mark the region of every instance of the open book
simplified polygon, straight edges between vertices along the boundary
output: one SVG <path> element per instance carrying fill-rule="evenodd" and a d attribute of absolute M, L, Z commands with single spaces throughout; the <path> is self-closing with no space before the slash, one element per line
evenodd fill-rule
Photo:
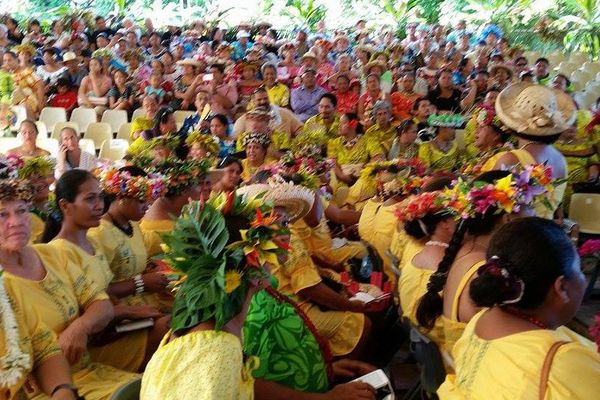
<path fill-rule="evenodd" d="M 373 387 L 376 391 L 376 400 L 395 400 L 394 392 L 389 379 L 385 373 L 380 369 L 377 370 L 356 379 L 353 381 L 363 382 L 368 384 Z"/>
<path fill-rule="evenodd" d="M 145 329 L 153 326 L 155 321 L 151 318 L 142 319 L 131 321 L 125 321 L 115 326 L 115 331 L 118 333 L 128 332 L 138 330 Z"/>

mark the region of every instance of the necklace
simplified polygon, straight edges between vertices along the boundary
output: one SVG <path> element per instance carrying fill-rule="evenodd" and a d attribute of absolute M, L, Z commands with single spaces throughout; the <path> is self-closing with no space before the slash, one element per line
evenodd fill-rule
<path fill-rule="evenodd" d="M 345 147 L 349 149 L 354 147 L 358 142 L 360 138 L 361 137 L 357 136 L 349 140 L 343 137 L 342 141 L 343 141 Z"/>
<path fill-rule="evenodd" d="M 3 274 L 3 269 L 0 265 L 0 324 L 5 334 L 6 348 L 6 353 L 0 359 L 0 387 L 9 387 L 15 385 L 27 372 L 31 370 L 32 364 L 31 355 L 22 353 L 19 342 L 19 334 L 17 322 L 4 284 Z"/>
<path fill-rule="evenodd" d="M 431 240 L 425 243 L 426 246 L 437 246 L 445 248 L 448 248 L 449 246 L 449 244 L 443 242 Z"/>
<path fill-rule="evenodd" d="M 547 325 L 543 322 L 534 316 L 527 314 L 526 314 L 511 307 L 502 307 L 501 310 L 516 317 L 531 323 L 531 324 L 535 325 L 541 329 L 548 329 Z"/>

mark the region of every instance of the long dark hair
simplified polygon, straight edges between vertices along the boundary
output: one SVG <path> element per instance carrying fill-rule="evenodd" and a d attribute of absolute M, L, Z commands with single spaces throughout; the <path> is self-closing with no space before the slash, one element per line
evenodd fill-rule
<path fill-rule="evenodd" d="M 52 210 L 49 214 L 45 224 L 44 231 L 41 240 L 42 243 L 47 243 L 53 239 L 60 231 L 63 219 L 63 215 L 60 206 L 60 200 L 63 199 L 70 203 L 74 202 L 79 192 L 81 186 L 90 179 L 96 179 L 89 171 L 78 169 L 72 169 L 64 173 L 58 180 L 55 187 L 55 202 L 51 205 Z"/>
<path fill-rule="evenodd" d="M 502 226 L 493 236 L 487 251 L 488 264 L 482 267 L 478 275 L 470 284 L 469 293 L 474 303 L 480 307 L 491 307 L 521 297 L 510 305 L 516 308 L 526 310 L 534 309 L 543 303 L 550 288 L 561 275 L 570 280 L 576 272 L 573 266 L 578 256 L 570 239 L 559 225 L 550 220 L 537 217 L 518 218 Z M 507 273 L 497 273 L 493 266 L 505 269 Z"/>
<path fill-rule="evenodd" d="M 459 251 L 463 244 L 464 237 L 466 233 L 474 236 L 478 236 L 490 233 L 504 214 L 491 206 L 484 214 L 462 220 L 458 225 L 440 263 L 435 273 L 432 274 L 427 286 L 427 291 L 420 300 L 417 309 L 416 316 L 420 325 L 428 329 L 432 329 L 437 318 L 442 314 L 443 308 L 443 298 L 439 294 L 444 288 L 450 268 L 454 262 Z M 478 181 L 491 183 L 508 175 L 509 171 L 489 171 L 474 179 Z"/>

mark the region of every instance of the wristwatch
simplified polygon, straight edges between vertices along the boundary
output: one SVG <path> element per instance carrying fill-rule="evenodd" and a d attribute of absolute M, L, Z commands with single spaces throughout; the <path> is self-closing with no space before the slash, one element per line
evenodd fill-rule
<path fill-rule="evenodd" d="M 70 390 L 74 395 L 77 400 L 85 400 L 84 396 L 80 396 L 78 390 L 76 386 L 70 383 L 64 383 L 58 385 L 53 389 L 51 393 L 51 398 L 56 393 L 61 390 Z"/>

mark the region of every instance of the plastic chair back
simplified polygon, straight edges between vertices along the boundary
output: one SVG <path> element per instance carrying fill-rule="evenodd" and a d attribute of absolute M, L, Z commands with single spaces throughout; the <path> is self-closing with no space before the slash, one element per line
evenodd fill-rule
<path fill-rule="evenodd" d="M 410 333 L 410 344 L 411 352 L 416 360 L 421 370 L 420 379 L 422 388 L 429 394 L 435 394 L 440 385 L 444 382 L 446 374 L 442 355 L 436 343 L 426 336 L 421 333 L 413 326 Z"/>
<path fill-rule="evenodd" d="M 80 139 L 78 144 L 81 150 L 82 150 L 93 155 L 95 155 L 95 145 L 93 140 L 82 138 L 84 139 Z"/>
<path fill-rule="evenodd" d="M 131 381 L 120 388 L 111 396 L 110 400 L 139 400 L 139 398 L 141 387 L 141 379 L 137 379 L 132 381 Z"/>
<path fill-rule="evenodd" d="M 59 148 L 59 142 L 57 139 L 51 138 L 39 138 L 36 142 L 37 146 L 49 152 L 51 156 L 56 158 L 58 154 Z"/>
<path fill-rule="evenodd" d="M 139 108 L 135 109 L 132 115 L 132 122 L 135 118 L 139 117 L 143 117 L 147 115 L 143 109 L 144 108 Z"/>
<path fill-rule="evenodd" d="M 572 195 L 569 210 L 569 218 L 576 222 L 580 228 L 580 232 L 588 234 L 600 234 L 600 194 L 590 193 L 576 193 Z"/>
<path fill-rule="evenodd" d="M 48 138 L 48 130 L 44 122 L 42 121 L 36 121 L 35 123 L 37 127 L 38 131 L 38 138 Z"/>
<path fill-rule="evenodd" d="M 14 148 L 19 146 L 21 142 L 18 138 L 14 137 L 0 137 L 0 152 L 1 154 L 5 154 L 10 150 Z"/>
<path fill-rule="evenodd" d="M 91 139 L 94 143 L 95 149 L 100 149 L 103 142 L 105 141 L 109 141 L 112 139 L 112 135 L 111 126 L 107 123 L 99 122 L 89 124 L 89 125 L 84 135 L 84 138 Z"/>
<path fill-rule="evenodd" d="M 78 107 L 73 110 L 70 119 L 70 121 L 78 123 L 80 131 L 78 132 L 82 133 L 86 131 L 89 124 L 92 123 L 97 122 L 97 117 L 95 109 L 82 107 Z"/>
<path fill-rule="evenodd" d="M 60 141 L 60 132 L 63 128 L 67 127 L 71 127 L 72 128 L 79 134 L 79 127 L 77 123 L 75 122 L 60 122 L 55 124 L 52 130 L 51 138 L 55 139 Z"/>
<path fill-rule="evenodd" d="M 110 125 L 112 133 L 117 133 L 121 125 L 128 122 L 128 118 L 126 110 L 105 110 L 100 121 L 106 123 Z"/>
<path fill-rule="evenodd" d="M 121 139 L 111 139 L 113 140 L 103 142 L 99 154 L 99 158 L 103 159 L 107 159 L 113 161 L 117 161 L 122 159 L 126 155 L 129 144 L 128 141 Z"/>
<path fill-rule="evenodd" d="M 116 138 L 119 139 L 123 139 L 129 141 L 131 130 L 132 123 L 126 123 L 122 124 L 117 133 Z"/>
<path fill-rule="evenodd" d="M 56 107 L 46 107 L 41 110 L 39 120 L 44 122 L 49 130 L 53 130 L 56 123 L 61 122 L 67 122 L 67 116 L 65 108 Z"/>

